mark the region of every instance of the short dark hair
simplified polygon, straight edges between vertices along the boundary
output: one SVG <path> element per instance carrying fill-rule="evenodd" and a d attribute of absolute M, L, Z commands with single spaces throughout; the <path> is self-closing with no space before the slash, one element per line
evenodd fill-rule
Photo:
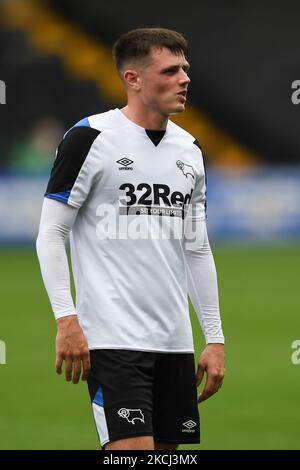
<path fill-rule="evenodd" d="M 188 46 L 187 41 L 182 34 L 172 30 L 163 28 L 138 28 L 122 34 L 113 46 L 113 55 L 116 67 L 119 73 L 120 73 L 124 64 L 132 60 L 138 60 L 145 59 L 149 54 L 152 47 L 163 48 L 167 48 L 173 53 L 177 55 L 183 54 L 187 59 L 188 53 Z"/>

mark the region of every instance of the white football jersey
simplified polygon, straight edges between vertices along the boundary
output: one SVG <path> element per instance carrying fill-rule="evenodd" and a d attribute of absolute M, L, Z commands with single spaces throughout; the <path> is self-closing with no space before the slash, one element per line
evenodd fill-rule
<path fill-rule="evenodd" d="M 76 308 L 80 323 L 87 338 L 90 349 L 124 349 L 167 352 L 194 352 L 188 305 L 187 275 L 182 234 L 187 216 L 191 220 L 205 219 L 205 174 L 201 150 L 192 136 L 169 120 L 166 131 L 148 131 L 131 121 L 118 108 L 82 120 L 67 132 L 59 147 L 45 196 L 65 203 L 79 209 L 70 237 L 72 262 L 76 291 Z"/>

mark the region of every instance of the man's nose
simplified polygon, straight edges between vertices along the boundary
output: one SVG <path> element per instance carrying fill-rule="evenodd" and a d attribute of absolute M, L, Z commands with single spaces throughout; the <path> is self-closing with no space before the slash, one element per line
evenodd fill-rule
<path fill-rule="evenodd" d="M 181 71 L 180 82 L 183 84 L 188 84 L 192 81 L 191 80 L 188 75 L 184 70 Z"/>

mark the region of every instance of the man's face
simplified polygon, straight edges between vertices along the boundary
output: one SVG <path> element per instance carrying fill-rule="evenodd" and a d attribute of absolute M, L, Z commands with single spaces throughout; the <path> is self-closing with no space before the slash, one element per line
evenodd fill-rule
<path fill-rule="evenodd" d="M 152 49 L 151 54 L 151 63 L 139 71 L 140 98 L 145 106 L 153 111 L 157 111 L 161 114 L 166 116 L 183 112 L 185 108 L 187 89 L 190 80 L 187 74 L 189 65 L 183 54 L 176 55 L 166 48 L 160 49 Z"/>

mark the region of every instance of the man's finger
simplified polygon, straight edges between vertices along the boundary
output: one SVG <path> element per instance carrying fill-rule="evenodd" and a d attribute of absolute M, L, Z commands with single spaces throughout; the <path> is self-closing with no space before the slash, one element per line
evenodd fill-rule
<path fill-rule="evenodd" d="M 212 387 L 208 386 L 209 387 L 205 387 L 203 391 L 200 395 L 198 401 L 198 403 L 200 403 L 204 401 L 214 394 L 216 390 L 215 391 Z"/>
<path fill-rule="evenodd" d="M 73 367 L 73 376 L 72 380 L 73 384 L 77 384 L 79 382 L 81 371 L 81 358 L 80 356 L 76 356 L 76 358 L 74 358 Z"/>
<path fill-rule="evenodd" d="M 62 369 L 63 357 L 61 354 L 57 354 L 56 357 L 56 372 L 57 374 L 61 374 L 62 373 Z"/>
<path fill-rule="evenodd" d="M 201 384 L 204 374 L 205 369 L 199 364 L 198 367 L 196 378 L 196 385 L 197 387 Z"/>
<path fill-rule="evenodd" d="M 65 373 L 66 379 L 67 381 L 71 381 L 72 377 L 72 366 L 73 364 L 72 357 L 68 355 L 65 360 Z"/>
<path fill-rule="evenodd" d="M 221 385 L 222 379 L 220 379 L 217 375 L 211 376 L 213 375 L 208 374 L 206 382 L 203 391 L 200 395 L 198 400 L 198 404 L 204 401 L 217 392 Z"/>
<path fill-rule="evenodd" d="M 87 380 L 88 374 L 89 376 L 91 366 L 90 365 L 90 353 L 88 352 L 86 353 L 85 354 L 84 352 L 82 361 L 83 367 L 82 380 Z"/>

